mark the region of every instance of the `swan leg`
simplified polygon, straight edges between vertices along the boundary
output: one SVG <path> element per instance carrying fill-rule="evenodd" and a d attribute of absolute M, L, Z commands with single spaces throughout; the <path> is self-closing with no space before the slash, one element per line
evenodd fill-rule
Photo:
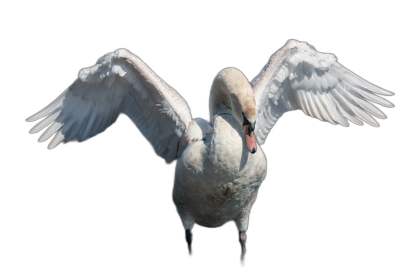
<path fill-rule="evenodd" d="M 185 231 L 186 239 L 188 246 L 189 254 L 193 253 L 192 252 L 191 245 L 192 244 L 193 236 L 191 230 L 192 229 L 186 229 Z"/>
<path fill-rule="evenodd" d="M 239 231 L 239 243 L 240 241 L 242 251 L 241 252 L 241 259 L 243 262 L 246 252 L 246 243 L 247 237 L 246 232 L 248 228 L 249 217 L 249 213 L 246 214 L 241 214 L 243 215 L 236 219 L 235 218 L 235 222 Z"/>
<path fill-rule="evenodd" d="M 192 253 L 192 249 L 191 245 L 192 245 L 193 236 L 191 231 L 193 227 L 195 222 L 193 217 L 189 214 L 185 212 L 182 212 L 182 210 L 178 208 L 178 212 L 180 216 L 181 220 L 185 230 L 185 235 L 186 241 L 188 245 L 189 253 L 190 254 Z"/>
<path fill-rule="evenodd" d="M 241 256 L 241 260 L 244 260 L 244 258 L 246 251 L 246 240 L 247 238 L 246 231 L 239 231 L 239 241 L 241 245 L 242 251 Z"/>

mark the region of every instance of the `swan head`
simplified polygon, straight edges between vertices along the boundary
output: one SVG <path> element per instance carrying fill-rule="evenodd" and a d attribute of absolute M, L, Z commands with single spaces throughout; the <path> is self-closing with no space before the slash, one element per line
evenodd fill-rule
<path fill-rule="evenodd" d="M 253 154 L 257 151 L 257 146 L 256 137 L 254 132 L 255 128 L 255 119 L 254 122 L 250 122 L 244 114 L 243 112 L 243 128 L 245 136 L 247 147 L 249 152 Z"/>
<path fill-rule="evenodd" d="M 253 154 L 257 151 L 257 145 L 255 133 L 254 133 L 256 121 L 256 116 L 257 112 L 255 99 L 252 88 L 244 74 L 239 70 L 235 68 L 226 68 L 219 72 L 214 82 L 217 87 L 223 88 L 226 94 L 224 96 L 226 105 L 231 108 L 237 120 L 243 125 L 243 129 L 247 145 L 248 151 Z"/>

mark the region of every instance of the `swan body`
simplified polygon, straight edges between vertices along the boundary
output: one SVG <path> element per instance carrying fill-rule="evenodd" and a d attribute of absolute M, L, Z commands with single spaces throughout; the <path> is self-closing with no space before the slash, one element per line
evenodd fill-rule
<path fill-rule="evenodd" d="M 234 220 L 241 231 L 246 231 L 250 210 L 256 198 L 258 189 L 265 178 L 267 167 L 265 156 L 261 149 L 252 155 L 246 148 L 242 126 L 238 123 L 233 114 L 222 113 L 216 115 L 213 121 L 215 131 L 203 142 L 197 142 L 191 145 L 186 149 L 177 163 L 173 196 L 174 201 L 183 222 L 185 229 L 192 229 L 194 223 L 209 227 L 217 227 L 229 221 Z"/>
<path fill-rule="evenodd" d="M 373 116 L 382 119 L 387 117 L 371 103 L 393 108 L 393 104 L 378 95 L 390 96 L 394 94 L 365 80 L 341 65 L 333 54 L 318 52 L 311 44 L 290 39 L 284 46 L 272 55 L 268 63 L 250 83 L 243 73 L 234 68 L 227 68 L 218 73 L 213 82 L 210 95 L 210 121 L 200 118 L 193 118 L 189 106 L 181 95 L 153 72 L 139 57 L 122 48 L 99 58 L 95 65 L 81 70 L 76 81 L 55 100 L 42 110 L 27 119 L 33 121 L 45 117 L 31 129 L 30 133 L 36 133 L 47 127 L 39 139 L 40 143 L 54 136 L 48 147 L 52 149 L 62 142 L 74 140 L 83 141 L 98 134 L 114 123 L 120 113 L 124 113 L 130 118 L 153 147 L 157 155 L 163 157 L 167 163 L 177 160 L 173 193 L 173 199 L 185 229 L 188 246 L 191 252 L 192 235 L 191 230 L 195 223 L 208 227 L 218 227 L 229 221 L 235 221 L 239 231 L 239 240 L 242 246 L 242 257 L 245 252 L 246 233 L 251 208 L 256 199 L 259 188 L 267 173 L 267 161 L 261 148 L 273 126 L 284 113 L 295 110 L 301 110 L 307 115 L 332 124 L 349 125 L 348 121 L 360 126 L 365 122 L 375 127 L 380 126 Z"/>

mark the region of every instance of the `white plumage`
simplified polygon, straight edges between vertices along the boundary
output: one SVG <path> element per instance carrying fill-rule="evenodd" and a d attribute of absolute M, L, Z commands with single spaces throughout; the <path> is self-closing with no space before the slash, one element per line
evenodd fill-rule
<path fill-rule="evenodd" d="M 137 56 L 122 48 L 99 58 L 95 65 L 81 70 L 76 81 L 53 102 L 26 120 L 33 121 L 46 117 L 31 129 L 30 133 L 36 133 L 48 127 L 40 137 L 39 142 L 45 141 L 54 135 L 48 147 L 54 149 L 59 143 L 74 140 L 83 141 L 103 131 L 115 121 L 121 112 L 127 114 L 151 144 L 157 154 L 169 163 L 178 158 L 173 197 L 186 232 L 189 249 L 191 244 L 191 229 L 195 223 L 210 227 L 217 227 L 233 219 L 238 226 L 243 255 L 245 251 L 246 232 L 251 208 L 256 199 L 259 186 L 265 178 L 267 167 L 263 150 L 257 149 L 256 138 L 258 145 L 262 144 L 277 121 L 285 112 L 300 109 L 307 115 L 334 124 L 349 126 L 348 120 L 360 126 L 365 122 L 373 126 L 379 126 L 373 116 L 382 119 L 387 117 L 371 103 L 393 108 L 392 103 L 377 95 L 389 96 L 394 94 L 363 79 L 341 65 L 334 55 L 316 51 L 314 47 L 304 42 L 289 40 L 281 49 L 274 53 L 267 64 L 250 84 L 239 70 L 232 68 L 223 69 L 216 77 L 211 88 L 210 101 L 210 123 L 200 118 L 193 119 L 187 102 L 171 87 L 160 78 Z"/>
<path fill-rule="evenodd" d="M 256 100 L 258 109 L 256 132 L 258 143 L 263 144 L 269 132 L 276 122 L 278 118 L 288 111 L 300 109 L 307 115 L 334 124 L 340 124 L 348 127 L 348 120 L 360 126 L 365 122 L 373 126 L 380 126 L 371 115 L 381 119 L 387 118 L 380 110 L 370 103 L 371 102 L 387 107 L 393 107 L 392 103 L 376 95 L 377 94 L 389 96 L 393 94 L 361 78 L 337 62 L 336 55 L 316 51 L 314 47 L 304 42 L 299 42 L 295 40 L 290 40 L 272 56 L 270 60 L 257 77 L 251 82 Z"/>
<path fill-rule="evenodd" d="M 46 116 L 48 117 L 31 129 L 30 133 L 36 133 L 51 123 L 54 123 L 39 137 L 39 142 L 45 141 L 56 133 L 48 148 L 52 149 L 63 141 L 67 142 L 73 140 L 83 141 L 103 131 L 115 121 L 120 113 L 124 113 L 129 116 L 143 134 L 153 146 L 157 154 L 169 162 L 173 161 L 181 153 L 185 143 L 181 143 L 182 147 L 178 152 L 178 144 L 188 124 L 192 119 L 189 107 L 184 99 L 172 88 L 163 81 L 142 61 L 135 55 L 124 49 L 120 49 L 112 53 L 107 54 L 99 59 L 94 66 L 82 69 L 79 73 L 78 78 L 67 90 L 48 106 L 34 115 L 27 119 L 27 121 L 34 121 Z"/>

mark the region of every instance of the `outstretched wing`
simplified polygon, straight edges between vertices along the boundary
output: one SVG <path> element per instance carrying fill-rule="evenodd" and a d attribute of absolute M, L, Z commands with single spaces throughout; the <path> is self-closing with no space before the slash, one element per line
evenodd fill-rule
<path fill-rule="evenodd" d="M 384 120 L 387 116 L 369 102 L 372 102 L 387 107 L 393 107 L 392 103 L 376 94 L 389 96 L 394 94 L 365 80 L 338 63 L 336 56 L 332 54 L 318 52 L 315 48 L 307 43 L 294 40 L 289 40 L 282 48 L 272 55 L 268 63 L 251 83 L 257 104 L 257 114 L 255 131 L 259 144 L 264 144 L 266 137 L 276 122 L 285 112 L 293 110 L 300 109 L 307 115 L 334 124 L 340 124 L 348 127 L 348 120 L 358 125 L 363 125 L 363 121 L 373 126 L 380 126 L 371 115 Z"/>
<path fill-rule="evenodd" d="M 115 121 L 120 113 L 126 113 L 152 145 L 158 155 L 164 158 L 167 162 L 171 162 L 178 157 L 186 144 L 183 137 L 185 130 L 192 118 L 191 113 L 186 101 L 177 92 L 154 73 L 139 57 L 124 49 L 119 49 L 112 53 L 109 53 L 98 59 L 95 65 L 81 70 L 76 81 L 54 101 L 42 110 L 27 119 L 27 121 L 34 121 L 41 118 L 46 117 L 31 129 L 30 133 L 36 133 L 49 126 L 39 139 L 40 143 L 55 135 L 48 147 L 50 149 L 54 148 L 61 142 L 67 142 L 73 140 L 83 141 L 103 131 Z"/>

